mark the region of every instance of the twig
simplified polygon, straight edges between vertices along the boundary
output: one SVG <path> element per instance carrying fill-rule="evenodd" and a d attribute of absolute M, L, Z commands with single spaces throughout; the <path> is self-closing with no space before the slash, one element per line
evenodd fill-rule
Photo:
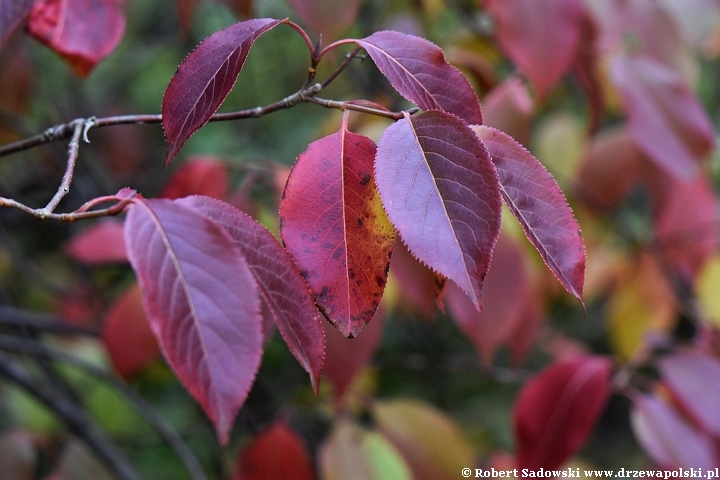
<path fill-rule="evenodd" d="M 321 83 L 322 89 L 326 88 L 335 78 L 347 68 L 360 51 L 360 47 L 357 47 L 351 52 L 346 55 L 345 59 L 330 76 Z"/>
<path fill-rule="evenodd" d="M 95 426 L 85 415 L 83 411 L 74 403 L 65 398 L 58 398 L 39 386 L 35 382 L 25 369 L 10 357 L 4 354 L 0 354 L 0 374 L 25 390 L 54 413 L 64 422 L 69 430 L 84 440 L 86 444 L 105 465 L 121 480 L 140 480 L 138 476 L 124 455 L 116 446 L 107 434 Z"/>
<path fill-rule="evenodd" d="M 98 337 L 98 331 L 91 329 L 72 325 L 54 317 L 46 314 L 20 309 L 10 306 L 4 305 L 0 305 L 0 325 L 6 325 L 31 329 L 29 330 L 65 335 L 81 335 L 94 337 Z"/>
<path fill-rule="evenodd" d="M 107 372 L 60 349 L 38 343 L 5 335 L 0 335 L 0 349 L 10 352 L 26 354 L 50 360 L 57 360 L 73 366 L 112 386 L 117 391 L 127 400 L 174 450 L 184 464 L 194 480 L 206 480 L 207 478 L 199 462 L 193 453 L 169 423 L 158 414 L 144 399 L 128 386 Z"/>

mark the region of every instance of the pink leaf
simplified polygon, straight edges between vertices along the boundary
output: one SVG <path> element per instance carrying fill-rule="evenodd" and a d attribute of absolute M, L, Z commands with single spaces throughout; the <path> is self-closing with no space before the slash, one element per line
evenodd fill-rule
<path fill-rule="evenodd" d="M 325 352 L 324 337 L 317 309 L 312 301 L 311 295 L 295 264 L 287 252 L 266 228 L 250 217 L 226 203 L 206 197 L 193 196 L 178 201 L 181 205 L 194 209 L 207 216 L 224 229 L 233 240 L 235 246 L 245 258 L 259 286 L 263 308 L 278 327 L 285 342 L 297 360 L 309 374 L 314 388 L 317 393 Z"/>
<path fill-rule="evenodd" d="M 313 470 L 310 452 L 301 437 L 287 426 L 284 422 L 278 422 L 258 435 L 251 442 L 243 451 L 239 460 L 239 471 L 233 480 L 278 480 L 282 479 L 305 480 L 312 480 L 316 478 Z"/>
<path fill-rule="evenodd" d="M 482 114 L 477 97 L 469 83 L 459 70 L 447 63 L 443 51 L 436 45 L 422 38 L 393 31 L 380 31 L 355 42 L 365 49 L 380 70 L 388 79 L 393 87 L 403 96 L 424 110 L 438 109 L 458 116 L 470 124 L 482 124 Z"/>
<path fill-rule="evenodd" d="M 266 19 L 254 19 L 234 24 L 207 37 L 182 63 L 171 80 L 164 94 L 162 109 L 162 123 L 166 138 L 167 150 L 165 166 L 173 159 L 187 140 L 201 127 L 205 124 L 221 105 L 235 84 L 252 45 L 257 38 L 283 21 L 282 20 Z"/>
<path fill-rule="evenodd" d="M 22 21 L 26 16 L 30 9 L 33 3 L 33 0 L 5 0 L 0 3 L 0 47 L 12 32 Z"/>
<path fill-rule="evenodd" d="M 122 223 L 112 219 L 103 219 L 72 238 L 65 247 L 67 254 L 72 258 L 82 263 L 89 265 L 108 263 L 123 263 L 128 261 L 126 250 Z"/>
<path fill-rule="evenodd" d="M 720 362 L 717 358 L 691 351 L 681 351 L 662 358 L 659 364 L 662 378 L 682 404 L 699 422 L 707 431 L 716 436 L 720 437 L 720 417 L 717 403 L 720 396 Z"/>
<path fill-rule="evenodd" d="M 330 321 L 346 336 L 357 336 L 371 319 L 381 300 L 385 285 L 395 233 L 383 210 L 372 173 L 376 146 L 369 138 L 348 131 L 345 122 L 339 132 L 313 142 L 299 157 L 289 177 L 280 206 L 281 236 L 288 250 L 295 260 L 315 297 L 317 304 Z"/>
<path fill-rule="evenodd" d="M 355 22 L 362 4 L 363 0 L 346 0 L 342 1 L 332 0 L 289 0 L 289 4 L 299 16 L 312 30 L 315 34 L 322 34 L 324 41 L 337 38 L 339 34 L 345 30 Z"/>
<path fill-rule="evenodd" d="M 375 173 L 381 198 L 390 219 L 411 253 L 432 269 L 453 281 L 468 295 L 477 309 L 481 310 L 482 283 L 486 275 L 500 227 L 501 202 L 497 174 L 487 151 L 474 132 L 455 116 L 439 111 L 429 111 L 418 115 L 408 116 L 387 128 L 380 141 L 375 166 Z"/>
<path fill-rule="evenodd" d="M 527 237 L 537 250 L 548 267 L 570 293 L 582 302 L 585 264 L 585 251 L 578 224 L 561 190 L 551 175 L 535 157 L 507 134 L 485 126 L 475 126 L 473 129 L 486 146 L 497 169 L 503 198 L 511 211 L 520 223 Z"/>
<path fill-rule="evenodd" d="M 505 132 L 524 145 L 528 143 L 530 136 L 530 126 L 535 107 L 533 101 L 526 88 L 518 77 L 514 76 L 509 78 L 492 89 L 483 101 L 483 109 L 485 124 L 496 129 Z"/>
<path fill-rule="evenodd" d="M 106 347 L 116 371 L 125 379 L 130 379 L 151 361 L 155 359 L 159 353 L 157 341 L 149 325 L 142 302 L 142 292 L 136 283 L 130 287 L 117 298 L 105 315 L 102 332 L 102 342 Z"/>
<path fill-rule="evenodd" d="M 651 458 L 663 468 L 702 468 L 712 471 L 717 464 L 714 456 L 713 447 L 710 439 L 696 430 L 676 413 L 669 405 L 654 396 L 638 394 L 633 397 L 633 408 L 631 412 L 631 418 L 633 430 L 638 441 Z"/>
<path fill-rule="evenodd" d="M 228 193 L 229 182 L 226 163 L 211 157 L 198 157 L 185 161 L 179 169 L 168 179 L 159 196 L 172 199 L 180 198 L 192 195 L 202 195 L 218 199 L 224 199 Z"/>
<path fill-rule="evenodd" d="M 260 364 L 263 340 L 258 289 L 249 266 L 225 230 L 204 215 L 174 201 L 156 199 L 143 202 L 137 201 L 126 218 L 125 233 L 129 259 L 143 291 L 145 308 L 152 329 L 168 362 L 188 390 L 199 402 L 215 426 L 221 444 L 226 445 L 234 417 L 247 395 Z"/>
<path fill-rule="evenodd" d="M 445 299 L 454 319 L 466 335 L 475 345 L 483 361 L 489 365 L 497 348 L 509 341 L 510 335 L 523 320 L 524 299 L 530 292 L 530 285 L 523 248 L 507 235 L 501 235 L 493 253 L 493 262 L 484 283 L 483 313 L 478 312 L 468 298 L 452 283 L 447 285 Z"/>
<path fill-rule="evenodd" d="M 575 59 L 581 36 L 582 19 L 584 12 L 584 8 L 580 0 L 484 0 L 485 7 L 497 23 L 496 35 L 504 50 L 521 71 L 533 84 L 540 99 L 544 98 L 569 68 Z"/>
<path fill-rule="evenodd" d="M 76 73 L 80 76 L 87 76 L 94 66 L 111 53 L 121 40 L 125 29 L 124 0 L 39 0 L 33 6 L 28 18 L 28 29 L 31 35 L 69 62 Z"/>
<path fill-rule="evenodd" d="M 519 394 L 514 409 L 514 428 L 516 436 L 518 467 L 532 469 L 556 469 L 580 449 L 591 433 L 607 402 L 610 392 L 610 377 L 612 365 L 608 359 L 600 357 L 580 357 L 570 360 L 556 362 L 542 371 L 525 385 Z"/>
<path fill-rule="evenodd" d="M 640 148 L 659 166 L 671 175 L 686 179 L 692 178 L 697 172 L 697 163 L 711 152 L 714 145 L 714 135 L 713 126 L 698 100 L 680 75 L 668 67 L 649 57 L 640 55 L 630 56 L 618 55 L 613 60 L 611 66 L 612 79 L 622 96 L 629 119 L 631 133 Z"/>

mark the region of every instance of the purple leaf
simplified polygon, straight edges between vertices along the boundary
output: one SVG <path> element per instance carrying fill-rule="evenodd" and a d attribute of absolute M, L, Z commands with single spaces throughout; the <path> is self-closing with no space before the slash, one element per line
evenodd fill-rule
<path fill-rule="evenodd" d="M 452 280 L 470 298 L 477 309 L 481 310 L 482 283 L 486 275 L 500 227 L 501 201 L 497 174 L 487 151 L 480 140 L 463 121 L 452 115 L 439 111 L 429 111 L 418 115 L 408 116 L 387 128 L 379 143 L 375 167 L 375 174 L 381 199 L 391 221 L 412 254 L 435 271 Z"/>
<path fill-rule="evenodd" d="M 130 262 L 138 277 L 150 325 L 168 362 L 184 385 L 203 408 L 215 426 L 221 444 L 226 445 L 234 418 L 245 399 L 253 382 L 261 360 L 263 341 L 258 288 L 249 266 L 226 231 L 206 216 L 175 201 L 157 199 L 144 202 L 137 201 L 128 214 L 125 225 L 125 238 Z"/>
<path fill-rule="evenodd" d="M 582 295 L 586 255 L 579 227 L 567 202 L 556 182 L 551 175 L 535 157 L 507 134 L 486 126 L 473 126 L 474 131 L 486 146 L 497 169 L 503 198 L 511 211 L 520 223 L 527 237 L 537 250 L 545 263 L 568 291 L 582 302 Z"/>
<path fill-rule="evenodd" d="M 235 84 L 252 45 L 257 38 L 284 21 L 272 19 L 254 19 L 234 24 L 209 36 L 184 60 L 171 80 L 164 94 L 162 109 L 162 125 L 165 133 L 167 146 L 166 165 L 174 158 L 184 144 L 198 129 L 204 125 L 219 108 Z"/>
<path fill-rule="evenodd" d="M 479 102 L 475 93 L 467 80 L 458 69 L 447 63 L 443 51 L 436 45 L 422 38 L 393 31 L 379 31 L 363 39 L 356 40 L 357 44 L 364 48 L 380 70 L 388 79 L 393 87 L 403 96 L 424 110 L 438 109 L 458 116 L 470 124 L 482 124 L 483 120 Z"/>
<path fill-rule="evenodd" d="M 267 229 L 249 216 L 226 203 L 208 197 L 193 196 L 178 200 L 180 204 L 194 209 L 209 217 L 229 234 L 237 247 L 245 258 L 260 288 L 261 299 L 264 305 L 263 311 L 267 311 L 278 327 L 283 338 L 297 360 L 309 374 L 314 388 L 317 393 L 325 352 L 324 336 L 318 313 L 306 284 L 300 275 L 297 267 L 287 252 Z"/>

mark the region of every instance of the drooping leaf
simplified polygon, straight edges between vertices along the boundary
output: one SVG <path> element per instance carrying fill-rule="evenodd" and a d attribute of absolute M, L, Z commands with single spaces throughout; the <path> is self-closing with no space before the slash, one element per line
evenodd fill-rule
<path fill-rule="evenodd" d="M 122 223 L 112 219 L 104 219 L 86 229 L 71 239 L 65 247 L 65 250 L 70 257 L 84 264 L 93 265 L 106 263 L 127 262 L 127 256 Z"/>
<path fill-rule="evenodd" d="M 311 143 L 299 157 L 289 176 L 280 206 L 281 236 L 286 247 L 295 260 L 308 284 L 320 309 L 345 337 L 356 337 L 372 317 L 380 302 L 386 282 L 395 233 L 383 210 L 373 175 L 373 162 L 376 150 L 375 145 L 369 138 L 348 131 L 345 122 L 339 132 Z"/>
<path fill-rule="evenodd" d="M 473 129 L 486 146 L 495 165 L 499 179 L 503 198 L 511 211 L 520 223 L 527 237 L 537 250 L 548 267 L 568 291 L 582 302 L 585 262 L 585 251 L 578 224 L 564 196 L 554 179 L 534 156 L 507 134 L 485 126 L 474 126 Z"/>
<path fill-rule="evenodd" d="M 318 311 L 313 302 L 308 287 L 300 275 L 297 267 L 287 252 L 267 229 L 255 220 L 226 203 L 206 197 L 194 196 L 179 200 L 180 204 L 194 209 L 209 217 L 230 235 L 236 248 L 243 254 L 260 288 L 263 311 L 270 315 L 272 321 L 277 325 L 284 340 L 291 352 L 302 366 L 309 374 L 314 388 L 317 392 L 325 354 L 324 336 Z"/>
<path fill-rule="evenodd" d="M 449 480 L 458 478 L 458 471 L 474 463 L 473 449 L 463 434 L 458 424 L 441 411 L 429 405 L 414 399 L 396 399 L 387 401 L 379 401 L 375 403 L 373 413 L 378 427 L 382 433 L 402 455 L 412 471 L 414 480 Z"/>
<path fill-rule="evenodd" d="M 115 370 L 125 379 L 130 379 L 151 361 L 157 357 L 159 353 L 158 343 L 150 327 L 142 302 L 142 293 L 138 285 L 133 285 L 120 295 L 110 307 L 104 317 L 101 339 L 107 350 Z"/>
<path fill-rule="evenodd" d="M 508 134 L 522 144 L 527 144 L 530 138 L 530 124 L 535 107 L 532 99 L 527 89 L 518 77 L 513 76 L 496 86 L 483 100 L 483 111 L 485 124 Z"/>
<path fill-rule="evenodd" d="M 558 467 L 580 449 L 591 433 L 604 408 L 610 393 L 610 379 L 612 364 L 608 359 L 600 357 L 580 357 L 574 359 L 556 362 L 542 371 L 525 385 L 519 394 L 514 409 L 514 428 L 516 436 L 518 467 L 538 470 L 540 468 L 553 469 Z"/>
<path fill-rule="evenodd" d="M 711 439 L 694 428 L 687 422 L 670 406 L 653 395 L 638 394 L 633 397 L 633 407 L 631 411 L 631 421 L 634 433 L 639 443 L 651 458 L 663 468 L 698 468 L 713 470 L 717 463 L 714 457 Z"/>
<path fill-rule="evenodd" d="M 168 179 L 159 196 L 166 198 L 175 199 L 193 195 L 202 195 L 222 200 L 227 197 L 229 183 L 227 165 L 218 159 L 210 157 L 200 157 L 186 160 L 181 167 Z"/>
<path fill-rule="evenodd" d="M 129 259 L 142 289 L 145 307 L 151 327 L 168 362 L 193 397 L 197 399 L 215 426 L 221 445 L 227 442 L 233 419 L 248 393 L 260 364 L 263 339 L 258 288 L 249 266 L 226 231 L 206 216 L 174 201 L 156 199 L 136 203 L 128 214 L 125 225 L 125 236 Z"/>
<path fill-rule="evenodd" d="M 511 59 L 533 84 L 539 98 L 543 100 L 575 60 L 581 36 L 583 6 L 581 0 L 485 0 L 484 4 L 488 12 L 496 20 L 496 36 L 501 45 Z"/>
<path fill-rule="evenodd" d="M 162 125 L 165 133 L 167 147 L 165 166 L 174 158 L 184 144 L 219 108 L 235 84 L 252 45 L 257 38 L 283 21 L 282 20 L 268 19 L 254 19 L 234 24 L 207 37 L 182 63 L 171 80 L 164 94 L 162 109 Z"/>
<path fill-rule="evenodd" d="M 326 480 L 342 480 L 354 478 L 361 479 L 386 480 L 409 480 L 413 478 L 411 470 L 400 454 L 387 439 L 382 436 L 379 432 L 367 429 L 347 419 L 344 418 L 337 422 L 324 443 L 320 446 L 319 457 L 319 466 L 321 477 Z"/>
<path fill-rule="evenodd" d="M 381 31 L 355 41 L 365 49 L 380 70 L 388 79 L 393 87 L 404 97 L 424 110 L 441 110 L 456 115 L 470 124 L 482 124 L 483 120 L 479 102 L 475 93 L 467 80 L 460 71 L 446 62 L 443 51 L 436 45 L 422 38 L 393 31 Z"/>
<path fill-rule="evenodd" d="M 629 119 L 630 130 L 639 147 L 661 168 L 671 175 L 688 180 L 697 173 L 697 164 L 712 150 L 714 143 L 714 132 L 712 124 L 700 103 L 681 76 L 675 71 L 648 56 L 638 55 L 629 56 L 619 54 L 612 60 L 611 67 L 612 79 L 622 96 Z"/>
<path fill-rule="evenodd" d="M 28 18 L 28 30 L 33 37 L 50 48 L 67 61 L 79 76 L 86 76 L 97 64 L 111 53 L 119 43 L 125 30 L 124 0 L 39 0 L 34 3 Z"/>
<path fill-rule="evenodd" d="M 33 0 L 2 0 L 0 3 L 0 47 L 13 30 L 19 25 L 26 16 L 30 9 L 33 3 Z"/>
<path fill-rule="evenodd" d="M 335 387 L 335 397 L 339 399 L 344 396 L 356 375 L 369 363 L 378 347 L 383 331 L 383 318 L 382 307 L 380 307 L 373 318 L 368 324 L 362 335 L 355 338 L 345 338 L 337 329 L 332 327 L 328 322 L 321 322 L 325 333 L 326 347 L 325 365 L 323 373 Z"/>
<path fill-rule="evenodd" d="M 720 419 L 717 408 L 717 400 L 720 396 L 720 360 L 710 356 L 691 351 L 680 351 L 660 359 L 659 365 L 662 378 L 682 404 L 699 422 L 702 427 L 715 436 L 720 436 Z"/>
<path fill-rule="evenodd" d="M 468 338 L 473 342 L 483 362 L 490 364 L 497 348 L 507 342 L 511 334 L 523 320 L 524 299 L 531 293 L 525 256 L 522 247 L 506 234 L 501 234 L 493 255 L 493 262 L 484 283 L 483 313 L 478 312 L 469 299 L 452 283 L 446 286 L 445 300 L 454 319 Z"/>
<path fill-rule="evenodd" d="M 310 454 L 301 437 L 290 429 L 284 422 L 277 422 L 257 436 L 242 452 L 239 459 L 239 470 L 234 480 L 273 480 L 278 479 L 312 480 L 316 478 L 314 474 Z"/>
<path fill-rule="evenodd" d="M 477 309 L 481 309 L 482 283 L 487 272 L 495 242 L 499 233 L 501 205 L 497 174 L 487 151 L 476 135 L 458 117 L 439 111 L 429 111 L 418 115 L 408 116 L 387 128 L 380 141 L 375 166 L 375 173 L 381 198 L 390 219 L 412 254 L 435 271 L 452 280 L 468 295 Z"/>
<path fill-rule="evenodd" d="M 324 42 L 337 39 L 340 34 L 356 21 L 363 0 L 347 0 L 340 2 L 333 0 L 288 0 L 289 4 L 302 20 L 316 34 L 322 34 Z"/>
<path fill-rule="evenodd" d="M 655 230 L 658 246 L 665 261 L 687 279 L 692 280 L 705 262 L 713 253 L 718 243 L 718 212 L 716 196 L 706 178 L 699 176 L 692 181 L 687 182 L 672 178 L 664 193 L 665 197 L 660 206 L 655 225 Z"/>

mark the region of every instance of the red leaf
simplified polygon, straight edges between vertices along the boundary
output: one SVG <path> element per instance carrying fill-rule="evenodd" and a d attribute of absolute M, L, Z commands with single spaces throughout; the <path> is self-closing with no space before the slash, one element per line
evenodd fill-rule
<path fill-rule="evenodd" d="M 698 420 L 702 427 L 715 436 L 720 437 L 720 417 L 718 413 L 717 401 L 720 396 L 720 361 L 713 357 L 695 352 L 681 351 L 663 358 L 658 362 L 663 379 L 683 406 Z"/>
<path fill-rule="evenodd" d="M 687 279 L 694 279 L 695 275 L 715 250 L 718 243 L 718 209 L 715 194 L 705 178 L 698 176 L 694 181 L 686 182 L 673 178 L 665 192 L 666 196 L 660 208 L 655 227 L 658 244 L 664 259 Z"/>
<path fill-rule="evenodd" d="M 142 301 L 142 292 L 136 283 L 127 289 L 110 307 L 105 316 L 102 333 L 102 340 L 109 354 L 116 371 L 126 380 L 132 378 L 150 362 L 158 356 L 159 350 L 157 341 L 150 328 L 144 309 Z"/>
<path fill-rule="evenodd" d="M 68 255 L 79 262 L 90 265 L 119 262 L 128 262 L 126 250 L 122 223 L 112 219 L 103 219 L 92 226 L 84 230 L 69 241 L 65 248 Z"/>
<path fill-rule="evenodd" d="M 604 87 L 600 80 L 604 77 L 599 69 L 601 65 L 601 50 L 599 46 L 599 40 L 601 28 L 595 18 L 588 10 L 584 8 L 584 12 L 580 20 L 580 38 L 577 50 L 577 55 L 572 66 L 573 72 L 579 83 L 586 93 L 589 101 L 589 123 L 588 130 L 592 133 L 598 129 L 604 112 Z"/>
<path fill-rule="evenodd" d="M 651 395 L 636 395 L 632 398 L 633 404 L 631 415 L 633 430 L 638 441 L 651 458 L 663 468 L 704 468 L 712 471 L 717 464 L 714 457 L 713 447 L 710 439 L 696 430 L 683 419 L 666 403 Z"/>
<path fill-rule="evenodd" d="M 544 98 L 569 68 L 575 59 L 581 36 L 582 18 L 585 10 L 580 0 L 485 0 L 486 9 L 497 23 L 496 35 L 501 45 L 511 59 L 533 84 L 539 98 Z"/>
<path fill-rule="evenodd" d="M 609 397 L 612 365 L 608 359 L 600 357 L 581 357 L 576 359 L 557 362 L 545 369 L 527 383 L 519 393 L 514 409 L 514 429 L 516 434 L 518 467 L 538 470 L 539 468 L 552 469 L 557 468 L 578 451 L 590 435 Z"/>
<path fill-rule="evenodd" d="M 254 19 L 234 24 L 207 37 L 182 63 L 171 80 L 164 94 L 162 109 L 162 125 L 165 133 L 167 146 L 166 165 L 174 158 L 184 144 L 199 128 L 203 126 L 218 109 L 235 84 L 252 45 L 259 36 L 278 25 L 283 20 L 265 19 Z"/>
<path fill-rule="evenodd" d="M 323 35 L 323 40 L 335 39 L 345 30 L 355 22 L 362 4 L 363 0 L 345 0 L 340 2 L 335 0 L 289 0 L 289 4 L 304 22 L 311 28 L 314 33 Z"/>
<path fill-rule="evenodd" d="M 403 96 L 424 110 L 438 109 L 458 116 L 470 124 L 482 124 L 483 120 L 479 102 L 475 93 L 467 80 L 459 70 L 447 63 L 443 51 L 436 45 L 422 38 L 393 31 L 380 31 L 356 42 L 365 49 L 380 70 L 388 79 L 393 87 Z"/>
<path fill-rule="evenodd" d="M 198 401 L 214 424 L 221 444 L 226 445 L 234 417 L 248 393 L 260 364 L 263 343 L 258 288 L 247 263 L 222 227 L 200 213 L 170 200 L 157 199 L 136 203 L 126 217 L 125 235 L 129 258 L 143 291 L 145 308 L 153 331 L 168 362 L 188 390 Z"/>
<path fill-rule="evenodd" d="M 376 147 L 369 138 L 349 132 L 344 121 L 339 132 L 315 141 L 299 157 L 290 174 L 280 206 L 281 227 L 280 232 L 287 249 L 294 258 L 309 286 L 320 309 L 345 337 L 356 337 L 372 317 L 382 297 L 385 285 L 395 234 L 383 210 L 372 173 Z"/>
<path fill-rule="evenodd" d="M 522 81 L 514 75 L 497 86 L 483 99 L 483 108 L 485 123 L 488 126 L 504 132 L 523 144 L 527 144 L 530 137 L 530 124 L 535 108 L 534 103 Z"/>
<path fill-rule="evenodd" d="M 124 0 L 39 0 L 33 6 L 28 18 L 28 30 L 31 35 L 69 62 L 75 72 L 80 76 L 86 76 L 98 63 L 112 52 L 119 43 L 125 31 Z"/>
<path fill-rule="evenodd" d="M 450 114 L 438 111 L 429 111 L 418 115 L 408 116 L 387 128 L 380 141 L 375 166 L 376 177 L 383 204 L 393 224 L 412 254 L 438 273 L 454 281 L 471 299 L 477 310 L 481 309 L 482 283 L 487 272 L 495 242 L 499 233 L 501 205 L 497 175 L 487 150 L 464 122 Z"/>
<path fill-rule="evenodd" d="M 356 338 L 346 338 L 336 329 L 331 327 L 328 322 L 322 322 L 325 333 L 326 347 L 324 374 L 335 387 L 335 398 L 342 398 L 357 373 L 369 363 L 378 347 L 382 334 L 383 315 L 381 306 L 365 329 L 364 333 Z"/>
<path fill-rule="evenodd" d="M 474 126 L 474 130 L 486 146 L 497 169 L 503 198 L 511 211 L 520 223 L 527 237 L 537 250 L 548 267 L 568 291 L 582 302 L 582 295 L 586 255 L 579 227 L 567 202 L 559 187 L 551 175 L 535 157 L 507 134 L 485 126 Z"/>
<path fill-rule="evenodd" d="M 278 327 L 284 340 L 297 360 L 310 375 L 313 387 L 317 393 L 325 352 L 324 337 L 317 309 L 312 301 L 310 292 L 288 253 L 266 228 L 250 217 L 226 203 L 205 197 L 193 196 L 179 201 L 180 204 L 194 209 L 209 217 L 226 231 L 233 240 L 235 246 L 245 257 L 259 287 L 264 309 Z"/>
<path fill-rule="evenodd" d="M 253 440 L 243 451 L 239 460 L 240 468 L 235 480 L 283 480 L 287 479 L 300 480 L 315 480 L 310 454 L 302 438 L 282 422 L 278 422 L 257 436 Z"/>
<path fill-rule="evenodd" d="M 180 198 L 192 195 L 202 195 L 218 199 L 223 199 L 227 196 L 229 183 L 227 168 L 224 162 L 211 157 L 199 157 L 185 161 L 181 167 L 168 179 L 159 196 L 172 199 Z"/>
<path fill-rule="evenodd" d="M 0 47 L 6 39 L 25 17 L 32 6 L 33 0 L 4 0 L 0 2 Z"/>
<path fill-rule="evenodd" d="M 493 262 L 484 283 L 483 313 L 477 311 L 467 297 L 452 283 L 448 285 L 445 296 L 447 304 L 455 320 L 467 336 L 474 343 L 484 363 L 490 364 L 497 348 L 507 342 L 511 334 L 522 321 L 524 300 L 531 291 L 523 248 L 507 235 L 500 235 L 493 256 Z"/>
<path fill-rule="evenodd" d="M 711 151 L 714 145 L 713 126 L 703 108 L 684 80 L 677 72 L 649 57 L 640 55 L 630 56 L 618 55 L 612 60 L 611 69 L 613 81 L 621 93 L 629 119 L 630 130 L 638 145 L 655 163 L 671 175 L 687 179 L 693 177 L 697 172 L 697 163 Z"/>

